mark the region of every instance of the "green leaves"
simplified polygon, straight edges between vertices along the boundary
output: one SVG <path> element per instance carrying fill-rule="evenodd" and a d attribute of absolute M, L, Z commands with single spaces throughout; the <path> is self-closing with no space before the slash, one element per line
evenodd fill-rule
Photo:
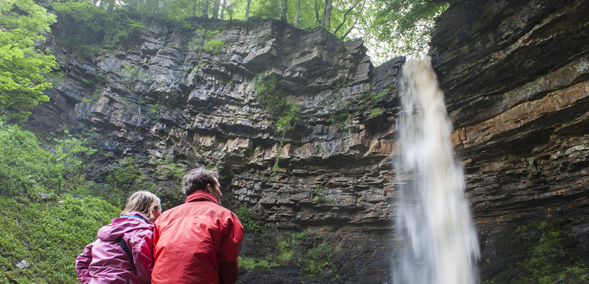
<path fill-rule="evenodd" d="M 0 194 L 13 196 L 17 195 L 22 196 L 28 196 L 34 192 L 50 192 L 59 190 L 63 181 L 61 168 L 55 162 L 52 153 L 40 147 L 37 138 L 30 132 L 20 130 L 16 125 L 8 125 L 0 121 Z"/>
<path fill-rule="evenodd" d="M 43 77 L 57 66 L 54 56 L 34 46 L 34 42 L 45 41 L 44 35 L 50 30 L 49 26 L 56 21 L 55 15 L 47 14 L 46 9 L 38 5 L 32 0 L 5 0 L 0 3 L 0 118 L 18 121 L 23 121 L 27 119 L 30 113 L 29 109 L 50 99 L 42 91 L 53 86 Z"/>
<path fill-rule="evenodd" d="M 276 132 L 284 135 L 286 130 L 294 126 L 295 120 L 299 110 L 300 106 L 291 101 L 286 98 L 286 93 L 281 89 L 276 86 L 277 82 L 276 78 L 264 79 L 266 78 L 258 78 L 255 83 L 256 89 L 256 99 L 277 121 L 277 127 Z"/>
<path fill-rule="evenodd" d="M 461 0 L 439 0 L 434 1 L 424 0 L 372 0 L 373 4 L 366 7 L 368 16 L 361 19 L 359 23 L 359 29 L 367 43 L 368 47 L 375 56 L 377 61 L 403 55 L 407 56 L 420 57 L 427 51 L 430 38 L 430 34 L 434 25 L 434 18 L 438 16 L 447 9 L 450 3 L 461 1 Z"/>
<path fill-rule="evenodd" d="M 57 203 L 42 203 L 32 202 L 22 203 L 0 195 L 0 207 L 5 208 L 11 208 L 0 215 L 0 271 L 1 269 L 0 283 L 76 283 L 76 274 L 74 264 L 77 254 L 81 253 L 85 246 L 96 239 L 96 231 L 102 226 L 108 223 L 111 218 L 118 216 L 121 210 L 104 201 L 96 198 L 76 199 L 68 197 Z M 23 260 L 27 262 L 28 266 L 21 269 L 13 265 Z"/>

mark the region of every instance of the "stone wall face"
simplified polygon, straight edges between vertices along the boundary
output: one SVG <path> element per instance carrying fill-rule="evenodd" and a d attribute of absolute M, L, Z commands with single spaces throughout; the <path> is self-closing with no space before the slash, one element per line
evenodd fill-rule
<path fill-rule="evenodd" d="M 567 219 L 563 230 L 579 243 L 581 249 L 588 249 L 589 218 L 586 213 L 589 206 L 587 187 L 589 180 L 589 12 L 589 2 L 572 0 L 568 1 L 470 1 L 454 6 L 439 22 L 433 37 L 431 50 L 454 126 L 453 142 L 465 165 L 468 196 L 473 208 L 475 220 L 481 237 L 483 279 L 490 279 L 511 263 L 523 260 L 525 253 L 518 248 L 530 238 L 523 233 L 514 233 L 515 228 L 547 220 Z M 455 36 L 448 36 L 449 31 L 454 31 Z"/>
<path fill-rule="evenodd" d="M 100 134 L 99 144 L 93 146 L 101 152 L 104 167 L 117 159 L 132 156 L 145 163 L 154 157 L 184 163 L 189 167 L 201 166 L 217 167 L 222 177 L 224 204 L 230 208 L 246 206 L 252 214 L 288 239 L 292 233 L 308 231 L 313 238 L 318 237 L 334 249 L 333 266 L 338 271 L 318 277 L 320 282 L 377 283 L 387 282 L 392 251 L 391 201 L 394 188 L 392 157 L 395 150 L 395 115 L 398 111 L 396 80 L 404 59 L 398 58 L 374 69 L 361 40 L 341 41 L 322 29 L 300 30 L 272 21 L 266 21 L 252 27 L 235 25 L 219 32 L 212 38 L 225 44 L 217 51 L 200 48 L 208 39 L 203 30 L 169 32 L 155 23 L 146 27 L 141 44 L 137 47 L 84 60 L 73 56 L 57 45 L 50 46 L 67 75 L 48 93 L 53 102 L 42 106 L 31 119 L 30 125 L 40 130 L 65 127 L 77 135 L 90 131 Z M 276 120 L 255 100 L 256 80 L 276 79 L 276 87 L 300 108 L 296 123 L 283 137 L 276 130 Z M 244 283 L 301 283 L 301 267 L 289 267 L 273 271 L 249 271 L 239 278 Z M 257 234 L 247 232 L 241 256 L 264 258 L 273 245 Z M 97 166 L 95 176 L 99 181 L 104 170 Z"/>
<path fill-rule="evenodd" d="M 242 271 L 240 283 L 340 283 L 390 283 L 390 265 L 395 260 L 393 231 L 395 183 L 412 177 L 396 175 L 394 165 L 397 149 L 396 121 L 399 113 L 397 82 L 405 58 L 396 58 L 374 69 L 360 40 L 342 42 L 323 30 L 299 30 L 271 21 L 250 25 L 234 25 L 213 36 L 226 45 L 215 51 L 201 48 L 208 39 L 203 30 L 171 32 L 155 23 L 146 26 L 140 46 L 83 60 L 54 44 L 50 46 L 67 75 L 48 92 L 52 102 L 38 107 L 29 124 L 40 131 L 65 128 L 78 135 L 90 130 L 100 135 L 100 144 L 95 146 L 106 158 L 100 161 L 103 165 L 130 155 L 146 162 L 153 158 L 164 158 L 194 166 L 218 167 L 221 174 L 226 207 L 247 207 L 254 216 L 286 236 L 306 230 L 334 247 L 333 262 L 336 272 L 319 276 L 320 281 L 301 278 L 301 267 L 288 267 L 267 271 Z M 586 249 L 589 229 L 587 186 L 589 171 L 589 88 L 588 1 L 463 1 L 449 9 L 439 22 L 432 39 L 432 55 L 455 130 L 452 140 L 465 168 L 468 195 L 482 247 L 481 278 L 492 279 L 510 263 L 525 258 L 526 250 L 518 249 L 532 237 L 514 233 L 518 227 L 550 219 L 567 218 L 566 231 Z M 276 86 L 301 108 L 295 124 L 283 137 L 276 132 L 276 120 L 255 100 L 257 78 L 276 78 Z M 247 231 L 242 256 L 262 257 L 273 249 L 264 238 Z M 94 179 L 101 179 L 101 169 L 97 166 Z"/>

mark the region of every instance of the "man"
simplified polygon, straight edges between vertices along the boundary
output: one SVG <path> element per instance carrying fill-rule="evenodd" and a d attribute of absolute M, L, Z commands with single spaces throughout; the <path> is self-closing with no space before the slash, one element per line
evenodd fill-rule
<path fill-rule="evenodd" d="M 151 284 L 172 283 L 233 284 L 237 281 L 238 271 L 237 260 L 243 236 L 243 228 L 237 216 L 229 210 L 220 206 L 219 201 L 221 195 L 217 172 L 200 168 L 189 171 L 183 178 L 183 193 L 187 195 L 185 203 L 166 211 L 156 220 L 153 237 L 154 247 L 154 264 Z"/>

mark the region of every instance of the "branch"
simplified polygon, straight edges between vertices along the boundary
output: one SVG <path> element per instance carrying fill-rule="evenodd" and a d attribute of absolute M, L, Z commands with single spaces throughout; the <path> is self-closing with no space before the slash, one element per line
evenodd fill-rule
<path fill-rule="evenodd" d="M 356 20 L 354 23 L 346 33 L 342 36 L 341 40 L 342 40 L 354 29 L 356 22 Z"/>
<path fill-rule="evenodd" d="M 336 35 L 339 29 L 345 24 L 347 15 L 359 4 L 357 3 L 352 6 L 352 7 L 347 10 L 343 17 L 343 21 L 342 22 L 336 29 L 333 34 Z"/>

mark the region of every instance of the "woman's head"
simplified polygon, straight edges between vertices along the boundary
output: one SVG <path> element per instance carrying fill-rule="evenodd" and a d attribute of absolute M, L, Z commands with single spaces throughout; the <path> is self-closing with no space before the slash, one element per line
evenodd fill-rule
<path fill-rule="evenodd" d="M 141 213 L 148 217 L 152 222 L 161 214 L 161 210 L 160 200 L 157 196 L 152 193 L 148 191 L 137 191 L 132 194 L 128 199 L 127 203 L 121 215 L 126 215 L 133 211 L 136 211 Z"/>

